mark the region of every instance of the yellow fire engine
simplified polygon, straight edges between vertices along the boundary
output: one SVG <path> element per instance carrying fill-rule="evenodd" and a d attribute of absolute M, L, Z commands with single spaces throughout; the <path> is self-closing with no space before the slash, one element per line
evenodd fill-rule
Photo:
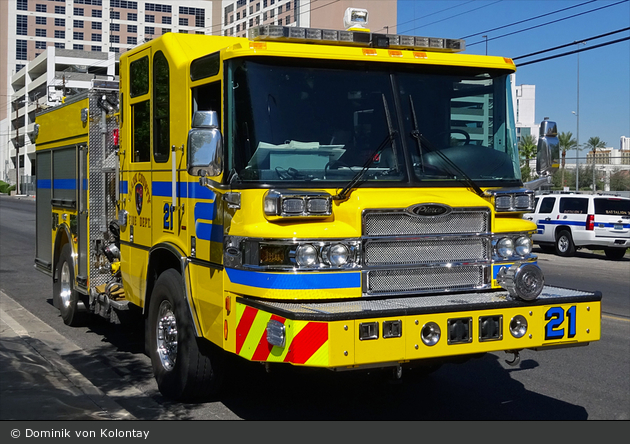
<path fill-rule="evenodd" d="M 532 210 L 535 194 L 522 183 L 509 77 L 516 69 L 510 58 L 461 54 L 466 44 L 460 40 L 374 33 L 356 26 L 345 31 L 266 25 L 250 29 L 248 38 L 168 33 L 121 55 L 119 81 L 96 81 L 90 90 L 38 115 L 36 268 L 53 277 L 53 301 L 67 325 L 78 325 L 92 312 L 114 321 L 145 319 L 147 348 L 161 393 L 182 400 L 217 392 L 227 371 L 224 356 L 231 354 L 270 365 L 280 363 L 340 370 L 391 367 L 399 378 L 403 367 L 496 351 L 509 351 L 516 363 L 519 351 L 581 345 L 600 339 L 601 294 L 546 286 L 529 238 L 537 226 L 521 217 Z M 558 147 L 554 122 L 542 122 L 537 161 L 541 178 L 557 167 Z"/>

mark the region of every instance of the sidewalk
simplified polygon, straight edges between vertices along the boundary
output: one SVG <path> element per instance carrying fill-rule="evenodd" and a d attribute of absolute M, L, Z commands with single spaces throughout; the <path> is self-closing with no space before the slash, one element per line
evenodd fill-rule
<path fill-rule="evenodd" d="M 33 315 L 12 299 L 0 291 L 0 420 L 132 420 L 137 419 L 96 387 L 58 354 L 54 348 L 61 349 L 78 348 L 60 335 L 56 331 Z"/>

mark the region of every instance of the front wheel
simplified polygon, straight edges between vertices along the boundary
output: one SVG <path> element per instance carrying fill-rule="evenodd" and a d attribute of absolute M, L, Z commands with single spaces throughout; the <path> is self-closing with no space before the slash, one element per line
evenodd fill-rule
<path fill-rule="evenodd" d="M 621 260 L 624 256 L 626 252 L 626 248 L 606 248 L 605 247 L 604 252 L 607 258 L 613 260 Z"/>
<path fill-rule="evenodd" d="M 556 243 L 556 253 L 561 256 L 568 257 L 575 255 L 575 246 L 572 240 L 572 237 L 570 232 L 566 230 L 561 230 L 557 236 Z"/>
<path fill-rule="evenodd" d="M 166 397 L 181 401 L 207 397 L 216 394 L 220 387 L 222 379 L 220 350 L 214 348 L 213 344 L 205 344 L 195 336 L 192 321 L 186 307 L 182 276 L 171 268 L 160 275 L 153 290 L 148 314 L 148 347 L 154 373 L 160 392 Z"/>

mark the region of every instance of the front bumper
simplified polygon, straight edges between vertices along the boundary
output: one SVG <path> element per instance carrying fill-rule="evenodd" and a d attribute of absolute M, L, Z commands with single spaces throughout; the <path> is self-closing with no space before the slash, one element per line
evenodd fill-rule
<path fill-rule="evenodd" d="M 445 295 L 352 300 L 333 302 L 284 302 L 236 297 L 235 353 L 249 360 L 268 362 L 283 362 L 301 365 L 330 368 L 350 368 L 379 364 L 388 365 L 416 360 L 508 350 L 536 349 L 584 344 L 601 339 L 601 294 L 555 287 L 545 286 L 538 299 L 532 302 L 512 300 L 505 291 L 454 293 Z M 267 325 L 271 320 L 284 325 L 285 346 L 271 345 L 267 339 Z M 434 345 L 425 345 L 421 338 L 422 328 L 429 322 L 437 324 L 442 333 L 441 339 Z M 515 338 L 510 332 L 510 324 L 516 316 L 521 316 L 527 321 L 527 332 L 521 337 Z M 500 328 L 489 335 L 482 327 L 482 323 L 489 320 L 496 321 Z M 368 340 L 364 334 L 368 325 L 372 333 Z"/>

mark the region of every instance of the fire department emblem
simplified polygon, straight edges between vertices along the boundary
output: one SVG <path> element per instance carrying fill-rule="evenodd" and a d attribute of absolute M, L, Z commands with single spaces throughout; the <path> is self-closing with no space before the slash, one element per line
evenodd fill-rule
<path fill-rule="evenodd" d="M 136 209 L 139 216 L 141 212 L 143 204 L 143 197 L 144 193 L 143 186 L 141 183 L 137 183 L 135 187 L 135 197 Z"/>

